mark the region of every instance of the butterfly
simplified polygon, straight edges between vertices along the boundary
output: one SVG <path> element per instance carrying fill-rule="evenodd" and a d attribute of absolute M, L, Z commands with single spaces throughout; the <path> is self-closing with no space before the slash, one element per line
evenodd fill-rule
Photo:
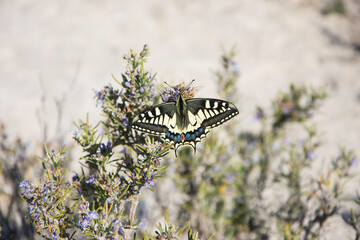
<path fill-rule="evenodd" d="M 235 116 L 239 113 L 237 108 L 232 103 L 223 100 L 208 98 L 186 98 L 190 95 L 193 96 L 192 92 L 185 88 L 179 88 L 178 85 L 174 87 L 174 93 L 169 101 L 149 108 L 143 111 L 132 120 L 132 128 L 139 131 L 147 133 L 151 135 L 156 135 L 161 137 L 168 143 L 174 145 L 175 154 L 177 157 L 177 149 L 183 145 L 190 145 L 196 152 L 196 144 L 202 140 L 209 133 L 210 129 L 215 127 L 227 121 Z"/>

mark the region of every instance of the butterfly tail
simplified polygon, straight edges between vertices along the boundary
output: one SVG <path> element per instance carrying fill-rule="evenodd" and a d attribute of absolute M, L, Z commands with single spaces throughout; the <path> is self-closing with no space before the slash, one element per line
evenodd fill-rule
<path fill-rule="evenodd" d="M 178 157 L 177 152 L 177 151 L 180 146 L 180 144 L 176 143 L 174 146 L 175 156 Z"/>
<path fill-rule="evenodd" d="M 178 157 L 177 153 L 177 149 L 175 149 L 175 153 L 176 159 Z"/>

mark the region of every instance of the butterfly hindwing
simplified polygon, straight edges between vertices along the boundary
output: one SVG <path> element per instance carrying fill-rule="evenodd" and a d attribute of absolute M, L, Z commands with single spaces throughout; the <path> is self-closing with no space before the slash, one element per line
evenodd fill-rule
<path fill-rule="evenodd" d="M 175 110 L 175 102 L 170 102 L 154 106 L 141 112 L 133 121 L 132 128 L 147 133 L 157 135 L 165 135 L 168 131 L 170 126 L 175 127 L 176 123 Z"/>
<path fill-rule="evenodd" d="M 175 130 L 170 128 L 164 138 L 166 142 L 174 145 L 175 153 L 178 148 L 183 145 L 188 145 L 192 146 L 193 149 L 196 150 L 196 143 L 200 142 L 201 140 L 202 139 L 206 137 L 210 130 L 206 128 L 200 127 L 200 126 L 196 128 L 190 124 L 182 131 L 177 133 L 173 131 Z"/>
<path fill-rule="evenodd" d="M 221 124 L 230 119 L 238 114 L 238 110 L 233 104 L 223 100 L 213 99 L 196 98 L 186 99 L 186 104 L 188 119 L 189 121 L 185 129 L 179 132 L 177 131 L 173 132 L 173 129 L 169 129 L 169 131 L 165 137 L 166 142 L 174 144 L 175 153 L 178 148 L 183 145 L 191 145 L 195 151 L 196 149 L 196 143 L 200 142 L 209 133 L 209 129 L 217 126 Z"/>
<path fill-rule="evenodd" d="M 237 108 L 231 103 L 223 100 L 215 99 L 209 99 L 194 98 L 186 100 L 187 106 L 189 110 L 196 118 L 200 123 L 201 127 L 208 128 L 212 128 L 217 126 L 227 121 L 238 114 Z"/>

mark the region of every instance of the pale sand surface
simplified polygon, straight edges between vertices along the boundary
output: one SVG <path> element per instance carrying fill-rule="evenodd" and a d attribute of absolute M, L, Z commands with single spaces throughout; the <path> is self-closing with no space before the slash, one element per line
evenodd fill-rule
<path fill-rule="evenodd" d="M 66 91 L 67 97 L 64 107 L 62 129 L 66 134 L 66 141 L 70 142 L 73 129 L 72 121 L 85 118 L 87 111 L 93 119 L 98 119 L 99 110 L 95 106 L 92 89 L 98 89 L 110 82 L 115 85 L 111 78 L 111 73 L 119 78 L 125 66 L 121 56 L 132 48 L 138 52 L 146 42 L 152 51 L 147 67 L 158 74 L 158 82 L 166 81 L 175 84 L 181 81 L 197 80 L 195 84 L 201 86 L 197 96 L 216 97 L 215 82 L 211 70 L 217 69 L 222 45 L 226 50 L 236 43 L 238 55 L 237 60 L 243 74 L 237 85 L 240 93 L 236 103 L 241 111 L 242 123 L 239 127 L 245 130 L 252 124 L 255 107 L 261 105 L 268 108 L 279 90 L 285 91 L 290 82 L 316 86 L 327 86 L 329 96 L 314 117 L 324 146 L 317 152 L 321 156 L 336 156 L 339 146 L 346 146 L 360 155 L 360 54 L 348 45 L 353 36 L 351 24 L 359 24 L 337 15 L 322 15 L 312 1 L 287 1 L 263 0 L 241 1 L 234 0 L 222 1 L 93 1 L 20 1 L 1 0 L 0 6 L 0 120 L 6 124 L 10 134 L 20 136 L 35 147 L 40 138 L 40 129 L 37 113 L 40 109 L 42 91 L 39 83 L 41 78 L 45 91 L 46 103 L 43 118 L 49 122 L 49 137 L 55 137 L 56 108 L 54 99 L 60 99 Z M 68 89 L 77 71 L 75 85 Z"/>

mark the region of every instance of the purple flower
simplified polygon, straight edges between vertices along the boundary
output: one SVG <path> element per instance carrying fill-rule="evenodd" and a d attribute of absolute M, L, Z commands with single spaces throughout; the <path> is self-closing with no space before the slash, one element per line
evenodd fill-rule
<path fill-rule="evenodd" d="M 178 97 L 178 92 L 176 90 L 174 96 L 173 100 L 176 101 Z"/>
<path fill-rule="evenodd" d="M 307 158 L 309 162 L 312 162 L 314 158 L 315 155 L 313 150 L 309 150 L 308 152 L 307 150 L 306 157 Z"/>
<path fill-rule="evenodd" d="M 350 162 L 350 165 L 356 167 L 358 166 L 358 162 L 356 158 L 352 158 Z"/>
<path fill-rule="evenodd" d="M 307 116 L 311 118 L 312 116 L 313 118 L 314 110 L 313 109 L 309 109 L 307 112 Z"/>
<path fill-rule="evenodd" d="M 23 181 L 19 184 L 19 186 L 20 188 L 24 188 L 23 193 L 26 194 L 30 193 L 30 182 L 27 180 Z"/>
<path fill-rule="evenodd" d="M 121 220 L 117 218 L 112 221 L 112 225 L 115 230 L 118 229 L 118 233 L 121 235 L 124 233 L 122 227 Z"/>
<path fill-rule="evenodd" d="M 262 108 L 258 107 L 257 106 L 256 112 L 254 116 L 254 117 L 256 120 L 260 120 L 264 119 L 264 112 Z"/>
<path fill-rule="evenodd" d="M 286 116 L 290 114 L 290 110 L 291 110 L 288 106 L 284 106 L 282 110 L 283 115 L 287 115 Z"/>
<path fill-rule="evenodd" d="M 124 233 L 123 229 L 120 227 L 118 230 L 118 234 L 123 235 Z"/>
<path fill-rule="evenodd" d="M 19 157 L 22 159 L 26 158 L 25 157 L 25 150 L 21 150 L 19 154 Z"/>
<path fill-rule="evenodd" d="M 159 158 L 155 158 L 155 162 L 156 166 L 160 166 L 160 162 Z"/>
<path fill-rule="evenodd" d="M 103 93 L 102 95 L 101 91 L 92 90 L 94 91 L 96 96 L 99 100 L 103 100 L 104 98 Z"/>
<path fill-rule="evenodd" d="M 130 88 L 130 83 L 129 82 L 125 82 L 124 85 L 126 88 Z"/>
<path fill-rule="evenodd" d="M 255 119 L 257 120 L 261 120 L 263 118 L 263 114 L 260 112 L 256 112 L 254 116 Z"/>
<path fill-rule="evenodd" d="M 144 88 L 142 86 L 140 89 L 141 94 L 142 93 L 144 92 Z"/>
<path fill-rule="evenodd" d="M 140 219 L 140 223 L 139 226 L 141 227 L 145 227 L 145 223 L 146 219 L 145 217 Z"/>
<path fill-rule="evenodd" d="M 113 228 L 116 229 L 120 227 L 121 227 L 121 221 L 120 220 L 116 218 L 116 219 L 113 220 L 112 223 Z"/>
<path fill-rule="evenodd" d="M 92 211 L 88 211 L 90 212 L 87 212 L 88 217 L 93 220 L 100 218 L 99 217 L 97 213 L 98 212 Z"/>
<path fill-rule="evenodd" d="M 147 178 L 145 181 L 145 186 L 147 189 L 154 188 L 154 186 L 153 177 L 149 177 L 151 178 Z"/>
<path fill-rule="evenodd" d="M 90 220 L 95 220 L 99 218 L 98 214 L 94 211 L 90 211 L 86 212 L 82 217 L 84 218 L 80 221 L 80 225 L 82 228 L 86 228 L 91 224 Z"/>
<path fill-rule="evenodd" d="M 227 174 L 226 175 L 226 176 L 228 183 L 233 183 L 235 179 L 234 173 L 229 173 Z"/>
<path fill-rule="evenodd" d="M 86 201 L 82 203 L 77 209 L 79 210 L 79 214 L 81 214 L 85 213 L 89 206 L 89 202 Z"/>
<path fill-rule="evenodd" d="M 233 216 L 233 211 L 231 210 L 227 212 L 226 216 L 229 218 Z"/>
<path fill-rule="evenodd" d="M 38 210 L 35 212 L 36 213 L 32 215 L 33 219 L 37 222 L 40 222 L 41 221 L 40 216 L 40 212 Z"/>
<path fill-rule="evenodd" d="M 80 224 L 82 228 L 86 228 L 91 224 L 88 218 L 89 217 L 85 217 L 84 219 L 80 221 Z"/>
<path fill-rule="evenodd" d="M 34 210 L 36 210 L 37 206 L 37 202 L 36 201 L 32 203 L 34 204 L 30 204 L 29 207 L 29 213 L 31 214 L 35 212 Z"/>
<path fill-rule="evenodd" d="M 19 187 L 24 188 L 28 188 L 30 184 L 31 183 L 27 180 L 23 180 L 25 181 L 20 182 Z"/>
<path fill-rule="evenodd" d="M 122 123 L 125 128 L 128 124 L 128 119 L 126 117 L 122 119 Z"/>
<path fill-rule="evenodd" d="M 109 154 L 112 151 L 111 142 L 108 142 L 106 146 L 104 143 L 101 143 L 99 147 L 101 155 L 105 156 Z"/>
<path fill-rule="evenodd" d="M 232 72 L 232 74 L 235 76 L 239 76 L 241 73 L 241 71 L 238 65 L 235 61 L 231 61 L 232 69 L 233 67 Z"/>
<path fill-rule="evenodd" d="M 94 175 L 90 175 L 89 180 L 85 181 L 85 183 L 89 184 L 94 182 Z"/>
<path fill-rule="evenodd" d="M 165 103 L 169 101 L 170 96 L 167 92 L 166 94 L 162 94 L 163 103 Z"/>
<path fill-rule="evenodd" d="M 74 131 L 73 132 L 74 137 L 78 137 L 78 131 L 76 130 Z"/>
<path fill-rule="evenodd" d="M 33 218 L 35 221 L 39 222 L 40 220 L 40 211 L 38 210 L 37 203 L 35 200 L 34 203 L 30 205 L 29 206 L 29 213 Z"/>
<path fill-rule="evenodd" d="M 43 197 L 43 201 L 49 204 L 50 204 L 54 201 L 54 197 L 53 196 L 49 196 L 47 195 Z"/>

